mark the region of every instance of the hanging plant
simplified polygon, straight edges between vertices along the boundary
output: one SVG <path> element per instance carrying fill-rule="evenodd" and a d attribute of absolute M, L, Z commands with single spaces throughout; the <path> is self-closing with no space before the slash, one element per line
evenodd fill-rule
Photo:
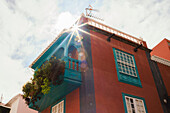
<path fill-rule="evenodd" d="M 53 85 L 59 85 L 63 82 L 64 78 L 65 66 L 65 62 L 61 60 L 59 60 L 54 57 L 53 57 L 49 60 L 44 62 L 40 68 L 36 70 L 33 76 L 33 79 L 31 79 L 31 82 L 27 82 L 23 87 L 22 89 L 23 93 L 23 97 L 28 105 L 31 103 L 29 102 L 33 103 L 33 107 L 36 107 L 36 110 L 38 106 L 35 105 L 35 103 L 38 99 L 42 98 L 41 97 L 37 95 L 46 94 L 48 94 L 51 88 L 50 86 L 51 82 Z"/>

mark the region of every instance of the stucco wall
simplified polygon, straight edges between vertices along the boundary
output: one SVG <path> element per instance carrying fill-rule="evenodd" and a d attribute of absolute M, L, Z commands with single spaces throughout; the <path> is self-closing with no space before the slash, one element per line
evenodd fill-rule
<path fill-rule="evenodd" d="M 168 45 L 168 40 L 167 39 L 163 39 L 159 44 L 154 47 L 151 53 L 151 57 L 153 55 L 155 55 L 159 57 L 163 58 L 170 61 L 170 49 Z"/>
<path fill-rule="evenodd" d="M 49 106 L 49 107 L 42 111 L 41 113 L 51 113 L 51 106 Z"/>
<path fill-rule="evenodd" d="M 80 107 L 79 92 L 79 88 L 75 90 L 70 93 L 66 96 L 65 103 L 65 113 L 80 113 Z M 51 106 L 49 106 L 49 107 L 42 111 L 41 113 L 51 113 Z"/>
<path fill-rule="evenodd" d="M 94 81 L 95 87 L 96 110 L 96 113 L 123 113 L 125 112 L 123 103 L 122 94 L 123 93 L 125 93 L 144 98 L 146 102 L 146 106 L 148 111 L 148 113 L 163 113 L 163 111 L 160 102 L 155 84 L 152 75 L 148 62 L 145 51 L 138 49 L 138 51 L 134 53 L 134 47 L 114 39 L 111 39 L 111 43 L 106 41 L 107 37 L 104 35 L 91 31 L 91 34 L 95 35 L 97 37 L 91 37 L 92 58 L 93 62 Z M 142 88 L 120 82 L 118 80 L 115 64 L 113 52 L 112 48 L 116 48 L 126 52 L 134 55 L 137 67 L 142 85 Z"/>
<path fill-rule="evenodd" d="M 17 112 L 14 113 L 37 113 L 39 112 L 32 109 L 29 108 L 28 105 L 25 104 L 25 100 L 21 97 L 20 96 L 19 101 Z"/>
<path fill-rule="evenodd" d="M 66 112 L 64 113 L 80 113 L 80 107 L 79 92 L 79 88 L 73 91 L 69 94 L 66 96 L 66 105 L 65 103 L 66 107 L 65 106 L 66 110 L 65 108 Z"/>
<path fill-rule="evenodd" d="M 19 101 L 19 98 L 18 98 L 11 104 L 11 108 L 10 113 L 17 113 Z"/>
<path fill-rule="evenodd" d="M 166 88 L 168 95 L 169 97 L 170 95 L 170 67 L 163 64 L 157 63 L 161 74 L 162 79 Z"/>

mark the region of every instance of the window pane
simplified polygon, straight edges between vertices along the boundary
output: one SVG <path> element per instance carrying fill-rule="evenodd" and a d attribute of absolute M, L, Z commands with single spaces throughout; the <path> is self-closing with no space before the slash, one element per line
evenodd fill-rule
<path fill-rule="evenodd" d="M 139 99 L 126 96 L 125 96 L 127 111 L 129 113 L 146 113 L 145 110 L 145 109 L 144 105 L 143 100 Z"/>
<path fill-rule="evenodd" d="M 64 113 L 64 109 L 63 111 L 64 107 L 64 100 L 60 102 L 59 103 L 52 107 L 52 113 Z"/>
<path fill-rule="evenodd" d="M 137 77 L 136 70 L 134 62 L 133 56 L 126 53 L 122 52 L 118 50 L 114 50 L 116 51 L 116 56 L 118 64 L 119 72 L 132 76 Z"/>

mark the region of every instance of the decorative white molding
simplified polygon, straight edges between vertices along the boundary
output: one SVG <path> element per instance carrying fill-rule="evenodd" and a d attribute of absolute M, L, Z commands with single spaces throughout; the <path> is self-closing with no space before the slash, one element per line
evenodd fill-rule
<path fill-rule="evenodd" d="M 153 55 L 151 56 L 151 60 L 152 60 L 165 65 L 170 66 L 170 61 L 166 59 Z"/>
<path fill-rule="evenodd" d="M 118 36 L 126 39 L 138 44 L 143 44 L 143 39 L 141 38 L 137 38 L 135 37 L 120 31 L 111 27 L 101 23 L 90 18 L 86 17 L 84 18 L 88 18 L 88 20 L 87 24 L 91 25 L 92 26 L 96 27 L 100 29 L 108 32 L 113 33 L 116 35 L 118 35 Z"/>

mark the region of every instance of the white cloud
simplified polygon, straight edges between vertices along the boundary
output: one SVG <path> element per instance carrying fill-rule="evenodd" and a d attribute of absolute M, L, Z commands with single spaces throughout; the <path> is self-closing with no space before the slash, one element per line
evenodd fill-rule
<path fill-rule="evenodd" d="M 67 29 L 72 26 L 78 17 L 77 16 L 73 16 L 70 12 L 64 12 L 60 14 L 58 18 L 58 22 L 57 20 L 56 26 L 60 28 L 61 29 L 67 28 Z"/>

